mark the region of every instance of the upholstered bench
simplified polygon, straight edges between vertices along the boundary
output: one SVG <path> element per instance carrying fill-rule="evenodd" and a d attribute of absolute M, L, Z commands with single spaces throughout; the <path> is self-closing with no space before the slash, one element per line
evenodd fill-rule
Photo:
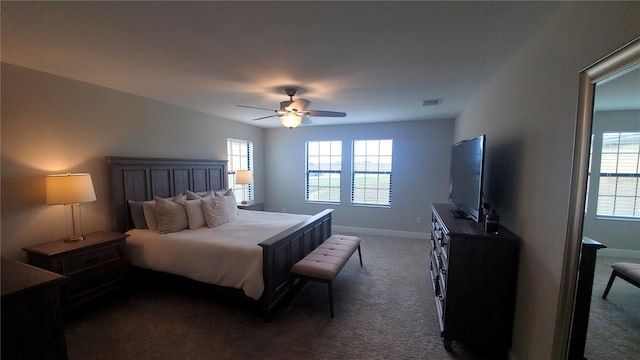
<path fill-rule="evenodd" d="M 324 282 L 328 284 L 330 308 L 330 312 L 332 319 L 334 316 L 333 297 L 332 282 L 357 249 L 360 261 L 360 266 L 363 266 L 360 245 L 360 239 L 354 236 L 338 235 L 333 235 L 328 238 L 319 246 L 292 267 L 290 283 L 293 287 L 294 280 L 297 278 L 320 282 Z"/>
<path fill-rule="evenodd" d="M 620 277 L 625 280 L 639 288 L 640 286 L 640 264 L 632 263 L 627 263 L 621 262 L 619 263 L 615 263 L 610 266 L 614 269 L 613 270 L 605 290 L 602 296 L 605 300 L 616 277 Z"/>

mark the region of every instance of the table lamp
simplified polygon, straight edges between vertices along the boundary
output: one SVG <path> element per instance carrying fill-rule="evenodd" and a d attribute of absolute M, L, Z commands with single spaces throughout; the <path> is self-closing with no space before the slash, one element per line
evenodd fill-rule
<path fill-rule="evenodd" d="M 67 213 L 67 220 L 71 219 L 67 224 L 67 235 L 64 241 L 79 241 L 84 239 L 82 228 L 82 219 L 80 203 L 95 201 L 96 197 L 91 177 L 89 173 L 74 173 L 48 175 L 46 179 L 46 188 L 47 204 L 58 205 L 64 205 Z"/>
<path fill-rule="evenodd" d="M 246 189 L 248 184 L 252 184 L 253 182 L 253 175 L 251 170 L 237 170 L 235 173 L 235 183 L 238 184 L 243 185 L 243 199 L 241 203 L 243 204 L 247 204 L 248 202 L 246 199 Z"/>

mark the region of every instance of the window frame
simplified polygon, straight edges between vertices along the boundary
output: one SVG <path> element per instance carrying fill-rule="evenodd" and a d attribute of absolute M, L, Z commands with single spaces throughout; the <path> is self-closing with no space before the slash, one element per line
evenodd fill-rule
<path fill-rule="evenodd" d="M 245 185 L 240 185 L 235 183 L 235 170 L 254 170 L 253 161 L 253 142 L 249 140 L 233 138 L 227 138 L 227 149 L 228 167 L 227 171 L 228 179 L 228 187 L 233 190 L 234 193 L 239 200 L 244 197 Z M 248 184 L 246 187 L 247 201 L 252 201 L 255 199 L 254 192 L 254 184 Z M 239 147 L 239 151 L 236 153 L 234 146 Z M 234 167 L 239 164 L 239 168 Z"/>
<path fill-rule="evenodd" d="M 599 166 L 595 217 L 601 219 L 640 221 L 640 144 L 640 140 L 636 140 L 636 150 L 632 152 L 625 151 L 621 151 L 621 145 L 624 144 L 621 140 L 624 135 L 635 137 L 640 139 L 640 131 L 620 131 L 608 130 L 603 132 L 599 138 L 600 143 Z M 616 215 L 616 208 L 619 198 L 630 198 L 633 197 L 632 214 Z M 619 195 L 619 189 L 620 181 L 627 178 L 635 178 L 635 195 Z M 635 154 L 635 172 L 631 171 L 627 172 L 620 172 L 621 154 L 631 154 L 632 158 Z M 615 185 L 612 194 L 602 195 L 603 186 L 603 179 L 614 179 Z M 611 156 L 615 154 L 615 171 L 605 171 L 604 158 L 607 155 Z M 616 151 L 606 151 L 611 148 L 605 145 L 605 137 L 617 134 Z M 604 206 L 601 202 L 605 199 L 612 199 L 612 211 L 604 211 Z"/>
<path fill-rule="evenodd" d="M 380 207 L 390 208 L 392 204 L 393 158 L 393 138 L 385 138 L 383 139 L 356 139 L 352 140 L 351 153 L 351 176 L 350 180 L 351 186 L 350 201 L 352 206 L 357 206 Z M 388 187 L 375 187 L 378 196 L 381 191 L 388 191 L 388 195 L 386 203 L 374 202 L 366 202 L 366 195 L 363 202 L 356 201 L 356 192 L 358 187 L 356 185 L 356 178 L 357 174 L 372 175 L 377 179 L 376 183 L 380 184 L 380 175 L 388 175 Z M 365 170 L 357 169 L 356 156 L 364 156 L 367 164 L 367 157 L 374 156 L 378 158 L 376 162 L 377 166 L 377 170 Z M 359 142 L 364 142 L 365 149 L 368 149 L 368 142 L 378 142 L 378 150 L 377 154 L 364 154 L 356 154 L 356 147 Z M 380 169 L 380 157 L 389 157 L 389 169 L 385 171 Z M 381 154 L 381 142 L 390 142 L 390 154 Z M 379 196 L 375 197 L 379 200 Z"/>
<path fill-rule="evenodd" d="M 307 140 L 305 143 L 305 201 L 311 203 L 318 203 L 341 204 L 342 188 L 341 189 L 342 177 L 343 153 L 342 145 L 342 140 Z M 311 188 L 310 180 L 311 174 L 316 174 L 318 178 L 317 186 L 319 195 L 322 188 L 328 189 L 329 194 L 329 198 L 322 199 L 318 195 L 318 199 L 310 199 Z M 318 157 L 317 163 L 319 169 L 310 169 L 310 144 L 318 143 L 318 155 L 313 155 Z M 329 157 L 329 169 L 320 169 L 320 157 Z M 329 176 L 329 186 L 320 186 L 320 176 L 324 174 Z M 322 143 L 329 143 L 329 154 L 321 153 Z M 335 166 L 338 168 L 334 170 L 333 161 L 339 158 L 339 164 Z M 334 185 L 334 174 L 338 174 L 337 185 Z M 337 198 L 332 199 L 332 194 L 337 190 Z M 339 155 L 333 153 L 333 149 L 339 149 Z"/>

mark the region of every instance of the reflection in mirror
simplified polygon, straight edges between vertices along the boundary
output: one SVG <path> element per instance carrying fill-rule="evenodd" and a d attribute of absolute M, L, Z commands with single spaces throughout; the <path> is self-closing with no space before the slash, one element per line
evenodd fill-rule
<path fill-rule="evenodd" d="M 640 62 L 595 83 L 595 89 L 590 158 L 583 228 L 583 237 L 594 239 L 607 247 L 598 252 L 595 264 L 589 320 L 584 357 L 591 359 L 600 359 L 612 356 L 617 359 L 634 359 L 640 352 L 640 307 L 640 289 L 623 280 L 618 280 L 606 300 L 602 297 L 614 264 L 640 263 Z"/>
<path fill-rule="evenodd" d="M 565 344 L 562 358 L 583 358 L 588 327 L 596 328 L 604 325 L 593 325 L 593 321 L 610 319 L 606 310 L 589 319 L 593 283 L 593 299 L 608 301 L 601 298 L 601 275 L 594 278 L 596 265 L 593 260 L 591 273 L 580 258 L 583 247 L 583 223 L 585 240 L 590 235 L 608 248 L 603 250 L 615 255 L 615 248 L 626 241 L 618 238 L 611 242 L 610 237 L 600 237 L 598 221 L 611 222 L 615 228 L 624 223 L 640 225 L 640 219 L 635 219 L 626 212 L 616 212 L 615 207 L 629 201 L 621 192 L 611 191 L 610 185 L 621 173 L 601 174 L 604 132 L 618 133 L 617 140 L 613 140 L 615 135 L 607 136 L 607 161 L 615 156 L 620 158 L 620 151 L 612 152 L 613 147 L 627 149 L 627 141 L 634 137 L 625 135 L 635 130 L 626 128 L 606 129 L 607 119 L 615 118 L 622 122 L 625 116 L 632 116 L 637 109 L 621 107 L 627 97 L 614 93 L 612 89 L 620 89 L 639 84 L 631 78 L 637 75 L 640 62 L 640 37 L 581 72 L 580 78 L 575 141 L 566 247 L 561 283 L 561 290 L 555 337 L 559 344 Z M 620 347 L 618 340 L 612 343 L 611 338 L 605 338 L 597 345 L 589 334 L 589 351 L 596 347 L 602 348 L 609 357 L 613 350 Z M 640 254 L 640 251 L 631 250 L 625 254 Z M 636 306 L 635 320 L 638 319 Z M 593 222 L 588 218 L 593 215 Z"/>

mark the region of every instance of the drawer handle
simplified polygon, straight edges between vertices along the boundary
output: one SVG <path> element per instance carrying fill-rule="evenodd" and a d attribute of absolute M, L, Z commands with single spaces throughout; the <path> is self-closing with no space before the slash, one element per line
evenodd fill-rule
<path fill-rule="evenodd" d="M 85 260 L 85 264 L 88 264 L 96 261 L 100 259 L 100 257 L 98 256 L 94 256 L 96 257 L 89 258 Z"/>

